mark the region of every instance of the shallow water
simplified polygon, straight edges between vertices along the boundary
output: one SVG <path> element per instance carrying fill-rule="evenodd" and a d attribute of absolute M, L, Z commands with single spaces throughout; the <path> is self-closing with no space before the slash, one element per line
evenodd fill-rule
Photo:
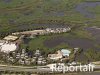
<path fill-rule="evenodd" d="M 90 32 L 95 38 L 97 43 L 100 44 L 100 29 L 98 28 L 94 28 L 90 27 L 85 29 Z"/>
<path fill-rule="evenodd" d="M 12 2 L 12 0 L 3 0 L 3 2 L 8 3 Z"/>
<path fill-rule="evenodd" d="M 95 14 L 91 12 L 90 12 L 87 10 L 85 9 L 88 7 L 92 7 L 92 8 L 97 6 L 100 5 L 100 2 L 84 2 L 79 4 L 78 4 L 75 9 L 76 11 L 81 13 L 83 15 L 88 18 L 95 18 Z"/>
<path fill-rule="evenodd" d="M 58 37 L 50 40 L 46 40 L 44 43 L 46 47 L 52 48 L 57 46 L 61 44 L 61 43 L 65 43 L 67 46 L 67 44 L 73 48 L 78 47 L 79 47 L 85 50 L 89 48 L 93 48 L 94 46 L 93 42 L 91 40 L 85 39 L 76 38 L 75 40 L 75 38 L 71 38 L 71 39 L 68 37 Z"/>
<path fill-rule="evenodd" d="M 62 37 L 60 36 L 53 39 L 46 40 L 44 43 L 45 46 L 49 48 L 52 48 L 57 46 L 61 44 L 61 43 L 65 43 L 67 46 L 67 44 L 71 47 L 73 48 L 78 47 L 83 49 L 86 50 L 91 48 L 96 50 L 100 50 L 100 48 L 95 47 L 96 45 L 100 45 L 100 29 L 90 28 L 85 28 L 85 30 L 89 31 L 89 34 L 90 32 L 95 39 L 94 41 L 88 39 L 82 38 L 74 38 L 66 37 Z"/>

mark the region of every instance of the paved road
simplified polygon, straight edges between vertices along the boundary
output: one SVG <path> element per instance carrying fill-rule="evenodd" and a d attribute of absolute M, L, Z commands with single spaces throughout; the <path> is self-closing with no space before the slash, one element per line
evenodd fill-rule
<path fill-rule="evenodd" d="M 6 71 L 19 72 L 31 72 L 36 73 L 37 72 L 42 73 L 43 72 L 44 73 L 51 72 L 51 71 L 48 67 L 44 66 L 32 67 L 28 67 L 16 66 L 0 66 L 0 71 Z M 95 68 L 93 69 L 100 70 L 100 66 L 95 66 Z"/>
<path fill-rule="evenodd" d="M 6 71 L 19 72 L 50 72 L 50 69 L 48 68 L 44 68 L 44 66 L 42 67 L 36 67 L 38 68 L 30 67 L 24 67 L 12 66 L 0 66 L 0 71 Z"/>

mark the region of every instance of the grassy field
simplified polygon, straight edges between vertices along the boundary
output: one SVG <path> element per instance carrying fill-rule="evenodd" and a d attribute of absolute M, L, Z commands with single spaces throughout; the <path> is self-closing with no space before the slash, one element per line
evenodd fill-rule
<path fill-rule="evenodd" d="M 49 23 L 54 24 L 59 22 L 59 20 L 61 24 L 66 23 L 64 24 L 69 24 L 69 22 L 76 23 L 83 23 L 83 24 L 87 21 L 92 21 L 96 26 L 96 24 L 99 25 L 100 23 L 99 18 L 100 20 L 99 14 L 96 12 L 95 12 L 97 16 L 96 15 L 96 19 L 92 19 L 84 17 L 83 15 L 75 11 L 74 8 L 76 5 L 82 2 L 84 2 L 84 0 L 37 0 L 39 1 L 35 0 L 10 0 L 12 1 L 8 0 L 9 1 L 4 0 L 0 0 L 0 33 L 4 33 L 17 31 L 25 29 L 24 30 L 35 28 L 33 27 L 35 26 L 31 24 L 43 24 L 47 23 L 47 24 Z M 97 12 L 99 7 L 95 7 L 98 9 L 95 9 Z M 21 28 L 24 26 L 26 28 Z M 35 27 L 36 29 L 36 26 Z"/>
<path fill-rule="evenodd" d="M 66 48 L 69 46 L 63 43 L 53 48 L 49 48 L 44 45 L 44 41 L 49 40 L 47 39 L 52 39 L 58 36 L 66 36 L 70 34 L 62 34 L 58 35 L 60 34 L 53 35 L 55 34 L 51 35 L 39 36 L 30 40 L 28 44 L 24 44 L 26 43 L 21 44 L 21 47 L 24 48 L 28 47 L 30 49 L 28 50 L 33 50 L 33 51 L 38 49 L 42 50 L 46 52 L 52 52 L 59 49 Z"/>
<path fill-rule="evenodd" d="M 65 26 L 70 25 L 76 27 L 76 28 L 74 31 L 72 28 L 72 32 L 68 33 L 56 34 L 41 36 L 39 36 L 30 40 L 28 44 L 23 43 L 21 46 L 23 48 L 29 48 L 29 50 L 35 50 L 37 49 L 44 50 L 44 52 L 52 52 L 56 50 L 58 50 L 64 48 L 73 48 L 68 45 L 69 44 L 64 43 L 60 43 L 60 44 L 52 48 L 49 48 L 44 45 L 44 43 L 47 39 L 48 40 L 59 37 L 66 37 L 74 39 L 83 39 L 94 41 L 95 39 L 91 34 L 84 30 L 82 30 L 85 25 L 86 26 L 96 26 L 100 27 L 100 6 L 92 7 L 85 7 L 84 9 L 90 12 L 95 15 L 95 18 L 89 18 L 87 17 L 75 10 L 75 7 L 79 4 L 83 2 L 83 3 L 87 1 L 98 1 L 96 0 L 0 0 L 0 36 L 7 35 L 13 32 L 20 31 L 29 30 L 44 27 L 42 26 L 43 24 L 56 25 L 54 24 L 67 25 Z M 98 47 L 100 46 L 96 44 L 97 48 Z M 33 24 L 38 24 L 40 25 L 35 25 Z M 82 28 L 78 28 L 81 26 Z M 75 45 L 77 43 L 76 41 Z"/>
<path fill-rule="evenodd" d="M 9 1 L 4 0 L 0 0 L 0 36 L 5 33 L 6 33 L 7 36 L 8 34 L 9 33 L 17 31 L 20 31 L 32 29 L 42 27 L 41 24 L 48 24 L 52 25 L 53 24 L 70 25 L 79 26 L 77 25 L 88 26 L 100 26 L 100 16 L 99 11 L 100 6 L 93 7 L 93 8 L 90 7 L 84 8 L 90 12 L 94 13 L 96 17 L 94 18 L 88 18 L 83 15 L 80 13 L 75 11 L 75 6 L 79 4 L 80 3 L 87 1 L 88 0 L 37 0 L 7 0 Z M 29 47 L 31 50 L 39 48 L 46 50 L 47 49 L 43 44 L 44 41 L 53 37 L 57 36 L 58 35 L 54 35 L 50 36 L 41 36 L 37 38 L 31 40 L 30 44 L 29 42 Z M 68 34 L 62 34 L 58 36 L 68 36 L 82 38 L 91 38 L 92 36 L 88 33 L 83 30 L 76 30 L 72 33 Z M 52 49 L 66 47 L 68 46 L 65 44 L 63 44 L 56 47 Z M 40 24 L 40 27 L 39 25 L 35 26 L 32 24 Z M 27 45 L 23 45 L 24 48 Z M 89 22 L 87 25 L 86 22 Z M 73 36 L 70 35 L 72 34 Z"/>

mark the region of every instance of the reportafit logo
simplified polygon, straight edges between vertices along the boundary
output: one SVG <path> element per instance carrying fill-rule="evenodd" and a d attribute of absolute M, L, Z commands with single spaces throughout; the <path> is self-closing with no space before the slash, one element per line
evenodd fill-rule
<path fill-rule="evenodd" d="M 51 68 L 53 72 L 64 72 L 62 73 L 69 72 L 79 72 L 77 71 L 84 72 L 90 72 L 94 71 L 94 68 L 95 66 L 91 64 L 85 65 L 81 65 L 81 64 L 77 66 L 66 66 L 63 64 L 59 64 L 61 63 L 57 64 L 52 64 Z"/>

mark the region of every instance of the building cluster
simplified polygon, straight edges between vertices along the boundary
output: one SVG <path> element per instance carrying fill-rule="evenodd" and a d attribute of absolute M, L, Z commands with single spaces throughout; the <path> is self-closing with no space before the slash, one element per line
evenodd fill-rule
<path fill-rule="evenodd" d="M 47 28 L 46 31 L 48 33 L 61 33 L 70 31 L 72 29 L 69 27 L 67 28 Z"/>
<path fill-rule="evenodd" d="M 69 27 L 65 28 L 48 28 L 41 30 L 36 30 L 28 31 L 20 32 L 12 33 L 12 35 L 20 35 L 18 34 L 27 35 L 42 35 L 52 33 L 61 33 L 70 31 L 72 29 Z"/>
<path fill-rule="evenodd" d="M 59 50 L 54 54 L 48 54 L 48 56 L 44 57 L 44 56 L 41 52 L 40 50 L 36 50 L 34 53 L 33 52 L 31 57 L 29 53 L 28 55 L 28 52 L 24 49 L 22 49 L 21 52 L 16 52 L 14 51 L 10 53 L 12 54 L 8 54 L 6 58 L 6 61 L 9 63 L 16 63 L 20 65 L 29 65 L 33 64 L 38 65 L 46 65 L 50 60 L 53 61 L 61 61 L 62 63 L 62 60 L 69 60 L 69 56 L 71 52 L 70 50 L 65 49 Z"/>
<path fill-rule="evenodd" d="M 34 63 L 38 65 L 42 65 L 46 64 L 46 59 L 42 56 L 40 51 L 38 50 L 36 50 L 36 51 L 32 57 L 30 57 L 28 53 L 27 53 L 25 49 L 21 49 L 23 50 L 21 52 L 17 52 L 16 54 L 16 52 L 12 52 L 12 56 L 8 55 L 7 57 L 7 61 L 13 63 L 15 63 L 23 65 L 29 65 L 34 64 Z"/>
<path fill-rule="evenodd" d="M 37 58 L 37 64 L 46 64 L 47 63 L 46 58 L 44 58 L 41 54 L 40 50 L 36 50 L 35 55 L 34 59 L 35 58 Z"/>
<path fill-rule="evenodd" d="M 26 64 L 29 65 L 30 63 L 30 58 L 29 58 L 27 53 L 26 53 L 24 49 L 23 48 L 22 52 L 18 53 L 14 52 L 12 52 L 12 55 L 8 55 L 7 57 L 7 61 L 12 63 L 16 63 L 15 62 L 22 65 Z"/>
<path fill-rule="evenodd" d="M 41 55 L 41 51 L 40 50 L 36 50 L 32 55 L 32 56 L 31 58 L 27 51 L 24 49 L 21 50 L 21 52 L 17 51 L 19 52 L 14 51 L 18 49 L 18 42 L 20 38 L 21 38 L 23 37 L 18 37 L 15 35 L 20 35 L 18 34 L 25 35 L 29 34 L 34 35 L 40 35 L 52 33 L 61 33 L 70 31 L 72 29 L 69 27 L 66 28 L 48 28 L 41 30 L 36 30 L 30 31 L 20 32 L 12 33 L 12 35 L 9 35 L 3 38 L 5 39 L 1 40 L 0 41 L 0 51 L 8 54 L 11 53 L 12 53 L 12 56 L 9 55 L 6 57 L 8 62 L 15 63 L 23 65 L 30 65 L 35 63 L 39 65 L 43 65 L 47 64 L 49 58 L 49 60 L 54 60 L 54 61 L 58 60 L 62 60 L 61 61 L 65 59 L 69 59 L 69 54 L 70 56 L 71 51 L 66 49 L 59 50 L 54 54 L 48 54 L 48 56 L 46 57 L 42 57 L 45 55 Z"/>

